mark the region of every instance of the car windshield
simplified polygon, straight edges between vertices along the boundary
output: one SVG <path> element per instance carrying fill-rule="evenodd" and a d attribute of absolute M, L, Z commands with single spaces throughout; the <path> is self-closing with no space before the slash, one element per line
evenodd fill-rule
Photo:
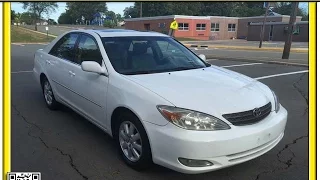
<path fill-rule="evenodd" d="M 166 72 L 186 70 L 201 68 L 209 66 L 197 56 L 188 49 L 173 39 L 169 37 L 156 37 L 144 36 L 139 37 L 133 36 L 135 37 L 109 37 L 101 38 L 108 56 L 111 63 L 114 68 L 118 73 L 127 75 L 146 74 Z"/>

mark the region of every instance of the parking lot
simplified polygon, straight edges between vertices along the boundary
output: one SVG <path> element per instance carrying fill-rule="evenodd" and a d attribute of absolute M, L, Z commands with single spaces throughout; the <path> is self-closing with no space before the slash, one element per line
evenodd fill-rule
<path fill-rule="evenodd" d="M 118 155 L 112 140 L 107 134 L 68 108 L 63 108 L 58 111 L 50 111 L 46 106 L 41 93 L 40 85 L 34 80 L 32 72 L 33 64 L 33 56 L 36 49 L 43 48 L 45 45 L 11 45 L 11 68 L 11 125 L 12 129 L 11 140 L 12 148 L 11 171 L 41 172 L 43 179 L 79 180 L 83 179 L 98 180 L 106 179 L 129 180 L 163 180 L 213 179 L 226 180 L 263 180 L 301 180 L 308 179 L 308 68 L 304 67 L 259 63 L 221 60 L 217 59 L 209 60 L 211 64 L 227 68 L 257 79 L 275 91 L 279 98 L 280 102 L 288 111 L 288 120 L 284 138 L 275 148 L 262 156 L 244 163 L 224 169 L 209 173 L 194 175 L 185 175 L 156 165 L 147 171 L 138 172 L 126 166 Z"/>

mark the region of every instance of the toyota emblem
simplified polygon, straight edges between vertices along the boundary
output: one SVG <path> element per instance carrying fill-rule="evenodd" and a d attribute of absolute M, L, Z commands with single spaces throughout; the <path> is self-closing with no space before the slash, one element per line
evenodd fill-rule
<path fill-rule="evenodd" d="M 260 108 L 255 108 L 253 111 L 253 116 L 258 117 L 261 115 L 261 111 Z"/>

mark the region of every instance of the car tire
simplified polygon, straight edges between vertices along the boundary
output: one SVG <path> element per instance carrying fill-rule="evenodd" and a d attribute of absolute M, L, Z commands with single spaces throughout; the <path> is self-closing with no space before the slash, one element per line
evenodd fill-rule
<path fill-rule="evenodd" d="M 121 157 L 128 166 L 138 171 L 144 170 L 150 168 L 152 165 L 152 155 L 149 140 L 145 130 L 142 124 L 138 118 L 134 114 L 130 112 L 126 112 L 120 114 L 117 118 L 117 124 L 115 128 L 116 133 L 115 134 L 115 140 L 119 152 Z M 129 125 L 128 129 L 131 130 L 132 126 L 135 130 L 130 134 L 126 133 L 124 129 L 125 125 Z M 123 136 L 124 135 L 130 139 L 126 142 Z M 126 143 L 127 149 L 125 149 L 122 143 Z M 135 153 L 141 154 L 139 158 L 137 158 Z M 140 139 L 136 138 L 138 132 Z M 132 158 L 130 158 L 130 154 L 129 149 L 131 152 Z M 141 146 L 141 148 L 135 148 Z M 126 134 L 121 134 L 123 132 Z"/>
<path fill-rule="evenodd" d="M 54 96 L 52 88 L 50 83 L 47 78 L 44 78 L 41 84 L 42 86 L 42 90 L 44 99 L 47 106 L 50 110 L 57 110 L 59 106 L 59 104 L 56 100 Z"/>

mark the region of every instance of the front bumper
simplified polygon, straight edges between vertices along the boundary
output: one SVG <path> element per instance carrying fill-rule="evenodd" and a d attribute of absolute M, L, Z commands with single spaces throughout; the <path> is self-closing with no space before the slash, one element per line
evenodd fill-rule
<path fill-rule="evenodd" d="M 176 126 L 171 123 L 165 126 L 159 126 L 145 122 L 145 127 L 149 137 L 154 163 L 161 165 L 179 172 L 191 174 L 202 173 L 219 169 L 234 165 L 253 159 L 267 152 L 277 145 L 284 135 L 284 132 L 287 120 L 287 112 L 285 108 L 281 106 L 278 113 L 271 112 L 269 116 L 256 124 L 244 126 L 231 126 L 231 129 L 218 131 L 197 131 L 185 130 Z M 182 164 L 178 161 L 179 157 L 188 159 L 205 160 L 212 162 L 213 166 L 201 167 L 189 167 Z"/>

